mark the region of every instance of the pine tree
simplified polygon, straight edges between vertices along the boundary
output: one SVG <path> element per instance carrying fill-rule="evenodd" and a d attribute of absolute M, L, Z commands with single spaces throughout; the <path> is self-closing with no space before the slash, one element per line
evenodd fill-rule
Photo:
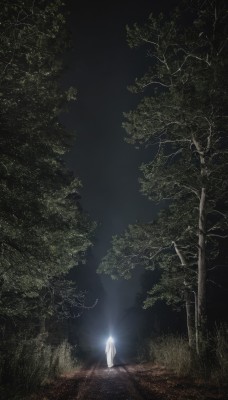
<path fill-rule="evenodd" d="M 227 184 L 226 174 L 227 162 L 226 118 L 227 98 L 225 90 L 227 61 L 226 44 L 226 23 L 225 2 L 207 1 L 192 1 L 190 7 L 175 11 L 169 18 L 162 15 L 156 18 L 152 14 L 143 26 L 136 24 L 131 28 L 127 27 L 128 42 L 131 47 L 145 46 L 147 56 L 148 70 L 131 88 L 132 92 L 141 94 L 142 98 L 135 110 L 125 114 L 126 120 L 124 127 L 127 133 L 126 141 L 137 147 L 141 145 L 154 148 L 156 154 L 152 161 L 142 165 L 141 189 L 144 194 L 153 201 L 165 201 L 179 209 L 179 217 L 182 221 L 183 232 L 190 231 L 197 239 L 194 257 L 197 261 L 197 331 L 200 335 L 197 339 L 197 348 L 200 353 L 204 352 L 207 323 L 206 298 L 206 286 L 208 263 L 214 249 L 214 239 L 227 237 L 227 216 L 226 212 Z M 176 244 L 176 253 L 182 266 L 190 263 L 183 257 Z M 185 247 L 192 246 L 186 237 Z"/>
<path fill-rule="evenodd" d="M 93 225 L 87 216 L 82 212 L 79 200 L 80 181 L 67 171 L 62 158 L 71 144 L 71 136 L 59 122 L 60 113 L 66 110 L 67 102 L 75 99 L 75 91 L 72 87 L 67 90 L 62 90 L 59 81 L 63 68 L 63 57 L 68 41 L 65 26 L 65 20 L 62 10 L 63 4 L 60 0 L 35 2 L 30 0 L 17 0 L 10 2 L 3 0 L 1 4 L 0 16 L 1 20 L 0 73 L 1 90 L 0 97 L 1 114 L 0 119 L 0 140 L 1 152 L 0 169 L 1 173 L 0 186 L 1 261 L 0 268 L 0 282 L 1 286 L 0 313 L 2 317 L 30 317 L 41 312 L 41 297 L 54 281 L 59 280 L 64 284 L 65 276 L 70 269 L 84 260 L 86 251 L 91 244 L 91 233 Z"/>

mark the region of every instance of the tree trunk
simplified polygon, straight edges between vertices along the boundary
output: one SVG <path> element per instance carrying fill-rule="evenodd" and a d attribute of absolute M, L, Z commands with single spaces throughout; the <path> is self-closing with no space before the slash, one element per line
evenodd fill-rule
<path fill-rule="evenodd" d="M 198 306 L 197 313 L 199 341 L 199 351 L 200 353 L 204 352 L 206 343 L 206 328 L 207 324 L 206 301 L 206 254 L 205 249 L 206 227 L 205 209 L 206 199 L 206 189 L 202 187 L 201 193 L 199 209 L 199 216 L 198 251 Z"/>
<path fill-rule="evenodd" d="M 198 234 L 198 275 L 197 312 L 197 316 L 198 348 L 199 354 L 202 355 L 206 352 L 207 343 L 206 342 L 207 317 L 206 304 L 206 245 L 205 247 L 206 239 L 206 188 L 202 187 L 201 189 L 199 207 Z M 201 171 L 200 171 L 203 181 L 206 182 L 207 178 L 207 171 L 204 150 L 198 141 L 193 136 L 193 142 L 199 155 L 200 161 Z"/>
<path fill-rule="evenodd" d="M 196 340 L 195 335 L 195 315 L 194 302 L 192 302 L 192 297 L 191 293 L 187 290 L 185 295 L 186 299 L 186 308 L 187 326 L 188 336 L 189 346 L 192 351 L 196 350 L 195 349 L 195 344 Z"/>
<path fill-rule="evenodd" d="M 198 293 L 194 292 L 195 306 L 195 330 L 196 346 L 196 352 L 198 356 L 199 354 L 199 343 L 198 326 L 198 299 L 197 294 Z"/>
<path fill-rule="evenodd" d="M 191 301 L 191 293 L 188 287 L 186 287 L 185 292 L 185 301 L 186 311 L 187 329 L 188 335 L 189 347 L 193 350 L 194 350 L 196 341 L 195 338 L 195 323 L 194 306 L 194 302 Z M 173 242 L 176 253 L 178 256 L 180 260 L 183 267 L 187 267 L 187 263 L 182 253 L 175 242 Z M 186 285 L 185 281 L 184 283 L 183 281 L 183 285 Z"/>

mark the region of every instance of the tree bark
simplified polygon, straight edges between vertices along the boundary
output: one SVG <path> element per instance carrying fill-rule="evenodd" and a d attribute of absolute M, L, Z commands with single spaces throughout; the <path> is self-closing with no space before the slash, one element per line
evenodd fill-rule
<path fill-rule="evenodd" d="M 198 297 L 196 292 L 194 292 L 195 308 L 195 329 L 196 345 L 196 352 L 198 356 L 199 354 L 199 343 L 198 326 Z"/>
<path fill-rule="evenodd" d="M 203 355 L 206 351 L 207 344 L 206 341 L 207 319 L 206 302 L 206 280 L 207 276 L 206 272 L 206 187 L 202 186 L 200 194 L 199 210 L 198 229 L 198 280 L 197 305 L 198 343 L 198 348 L 199 354 Z M 202 147 L 199 142 L 193 136 L 193 142 L 195 146 L 199 156 L 200 162 L 200 172 L 204 183 L 204 185 L 207 179 L 207 171 L 204 151 Z"/>
<path fill-rule="evenodd" d="M 194 306 L 194 302 L 192 302 L 191 294 L 190 290 L 186 286 L 185 293 L 185 301 L 186 311 L 187 329 L 188 335 L 189 347 L 193 350 L 194 350 L 196 341 L 195 338 L 195 323 Z M 180 260 L 183 267 L 187 267 L 187 263 L 182 253 L 175 242 L 173 242 L 176 253 L 178 256 Z M 182 283 L 185 285 L 185 282 Z"/>
<path fill-rule="evenodd" d="M 191 294 L 187 289 L 185 294 L 186 300 L 186 314 L 187 322 L 188 340 L 190 349 L 194 351 L 195 349 L 196 338 L 195 337 L 195 327 L 194 302 L 192 302 L 192 298 Z"/>
<path fill-rule="evenodd" d="M 206 331 L 207 322 L 206 301 L 206 252 L 205 248 L 206 230 L 205 206 L 206 204 L 206 189 L 202 187 L 201 193 L 199 209 L 199 222 L 198 245 L 198 308 L 197 310 L 198 318 L 199 350 L 201 354 L 205 349 Z"/>

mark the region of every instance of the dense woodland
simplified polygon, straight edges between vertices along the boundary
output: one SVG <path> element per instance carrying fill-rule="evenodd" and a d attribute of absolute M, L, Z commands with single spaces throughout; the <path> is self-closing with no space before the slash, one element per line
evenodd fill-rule
<path fill-rule="evenodd" d="M 76 283 L 67 279 L 68 271 L 79 264 L 85 262 L 86 251 L 91 245 L 91 237 L 95 226 L 81 209 L 79 192 L 80 181 L 66 169 L 63 158 L 73 139 L 72 135 L 61 125 L 59 117 L 61 113 L 67 110 L 67 103 L 76 99 L 76 92 L 74 88 L 61 89 L 60 80 L 63 69 L 63 56 L 69 45 L 61 1 L 25 1 L 19 0 L 10 2 L 2 0 L 0 10 L 1 47 L 0 52 L 1 85 L 0 104 L 1 108 L 0 127 L 1 159 L 0 163 L 1 179 L 0 213 L 1 227 L 1 249 L 0 282 L 1 287 L 0 308 L 1 343 L 0 372 L 2 381 L 24 380 L 26 373 L 21 366 L 31 358 L 29 349 L 38 347 L 37 353 L 42 353 L 42 343 L 45 338 L 46 323 L 58 321 L 59 330 L 62 320 L 76 316 L 82 312 L 86 296 L 77 289 Z M 22 360 L 19 366 L 13 356 Z M 55 337 L 58 343 L 58 332 Z"/>
<path fill-rule="evenodd" d="M 208 292 L 213 299 L 213 285 L 221 285 L 221 291 L 225 292 L 227 257 L 226 241 L 228 236 L 227 209 L 227 172 L 228 154 L 226 126 L 227 95 L 226 91 L 227 51 L 227 18 L 225 1 L 208 0 L 185 2 L 170 15 L 150 15 L 144 25 L 127 26 L 127 41 L 132 50 L 139 47 L 145 50 L 145 74 L 137 79 L 129 89 L 139 100 L 137 107 L 124 115 L 125 140 L 136 147 L 151 148 L 151 161 L 143 164 L 139 172 L 142 193 L 153 202 L 162 203 L 162 210 L 153 222 L 131 224 L 122 235 L 113 237 L 111 248 L 101 262 L 98 272 L 108 274 L 114 279 L 131 277 L 134 268 L 139 266 L 151 275 L 151 286 L 144 296 L 143 308 L 149 308 L 159 301 L 167 303 L 171 309 L 183 309 L 186 313 L 186 329 L 189 347 L 194 357 L 206 359 L 210 351 L 208 332 L 214 328 L 213 321 L 208 324 Z M 77 289 L 77 282 L 68 280 L 69 272 L 86 262 L 87 252 L 93 244 L 95 225 L 80 206 L 80 181 L 66 167 L 63 157 L 71 145 L 73 137 L 60 122 L 60 116 L 67 111 L 67 103 L 76 100 L 76 90 L 72 88 L 64 89 L 61 80 L 64 68 L 64 54 L 69 48 L 70 39 L 67 32 L 63 1 L 1 0 L 0 15 L 0 81 L 0 142 L 1 146 L 0 179 L 1 262 L 0 267 L 0 385 L 14 384 L 29 389 L 40 385 L 47 376 L 56 376 L 63 370 L 73 368 L 72 350 L 63 333 L 64 321 L 80 316 L 85 306 L 85 293 Z M 50 327 L 55 328 L 55 343 L 49 334 Z"/>

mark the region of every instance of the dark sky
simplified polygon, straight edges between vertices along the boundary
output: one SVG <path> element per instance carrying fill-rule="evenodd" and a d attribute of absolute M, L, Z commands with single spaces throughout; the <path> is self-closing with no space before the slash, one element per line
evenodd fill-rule
<path fill-rule="evenodd" d="M 156 214 L 158 208 L 139 193 L 138 174 L 139 165 L 151 157 L 150 151 L 137 150 L 124 142 L 124 131 L 121 127 L 123 120 L 123 112 L 130 110 L 137 104 L 139 98 L 128 91 L 127 86 L 133 82 L 136 76 L 140 76 L 145 67 L 145 60 L 140 50 L 133 50 L 128 47 L 126 40 L 126 24 L 131 25 L 135 22 L 143 23 L 151 12 L 167 11 L 169 7 L 179 2 L 159 0 L 143 0 L 115 2 L 105 1 L 73 1 L 67 1 L 67 7 L 70 13 L 69 20 L 72 33 L 73 49 L 68 59 L 68 69 L 65 75 L 64 82 L 68 85 L 75 86 L 78 91 L 78 101 L 72 104 L 69 112 L 64 118 L 65 125 L 76 132 L 76 138 L 75 145 L 66 157 L 67 165 L 82 181 L 83 187 L 81 191 L 82 199 L 82 206 L 99 225 L 90 263 L 94 271 L 110 245 L 112 235 L 121 233 L 126 229 L 129 223 L 134 223 L 138 220 L 151 221 Z M 100 278 L 106 294 L 106 315 L 112 315 L 111 319 L 113 324 L 119 318 L 119 314 L 134 303 L 135 295 L 141 286 L 138 272 L 134 280 L 114 282 L 109 278 Z"/>

